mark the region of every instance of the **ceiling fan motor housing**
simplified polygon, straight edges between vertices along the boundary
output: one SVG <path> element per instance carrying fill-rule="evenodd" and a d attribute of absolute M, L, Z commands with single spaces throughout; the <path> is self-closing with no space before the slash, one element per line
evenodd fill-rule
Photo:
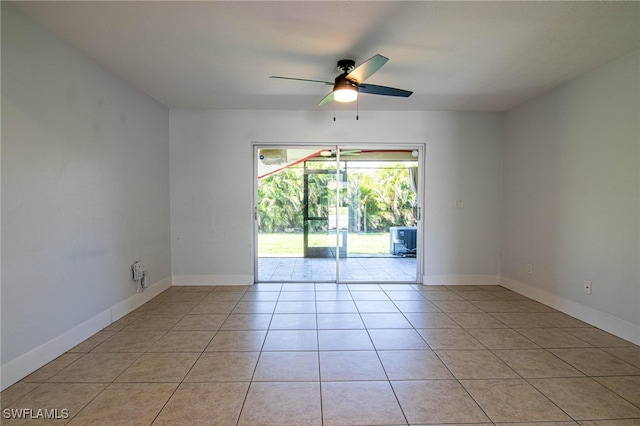
<path fill-rule="evenodd" d="M 335 78 L 334 91 L 337 90 L 343 89 L 354 90 L 358 91 L 358 85 L 357 81 L 348 79 L 343 75 L 341 75 Z"/>
<path fill-rule="evenodd" d="M 337 65 L 337 69 L 345 74 L 349 73 L 355 69 L 355 61 L 347 59 L 343 59 L 338 61 Z"/>

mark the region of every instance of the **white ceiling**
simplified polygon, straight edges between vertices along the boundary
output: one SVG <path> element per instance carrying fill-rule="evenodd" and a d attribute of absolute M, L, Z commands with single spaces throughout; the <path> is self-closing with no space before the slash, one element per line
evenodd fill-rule
<path fill-rule="evenodd" d="M 361 96 L 358 108 L 366 110 L 425 110 L 504 111 L 604 63 L 640 48 L 640 2 L 452 2 L 310 1 L 276 2 L 214 1 L 64 2 L 16 2 L 16 7 L 120 76 L 168 107 L 232 109 L 333 109 L 331 105 L 316 107 L 331 87 L 309 83 L 270 79 L 271 74 L 318 80 L 331 80 L 340 73 L 334 68 L 338 59 L 354 59 L 358 65 L 378 52 L 391 60 L 367 82 L 373 84 L 386 85 L 414 91 L 414 95 L 407 99 L 368 95 Z"/>

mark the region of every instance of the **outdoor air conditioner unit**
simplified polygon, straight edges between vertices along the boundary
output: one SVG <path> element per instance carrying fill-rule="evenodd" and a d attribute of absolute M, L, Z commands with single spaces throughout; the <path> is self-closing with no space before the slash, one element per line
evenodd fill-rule
<path fill-rule="evenodd" d="M 390 253 L 394 255 L 415 256 L 417 245 L 417 227 L 390 227 Z"/>

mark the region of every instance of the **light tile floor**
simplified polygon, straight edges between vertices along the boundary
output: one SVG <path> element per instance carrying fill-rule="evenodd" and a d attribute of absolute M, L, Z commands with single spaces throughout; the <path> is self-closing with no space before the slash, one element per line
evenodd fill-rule
<path fill-rule="evenodd" d="M 442 424 L 595 425 L 628 426 L 640 424 L 640 347 L 499 286 L 422 287 L 418 285 L 269 283 L 246 287 L 173 287 L 1 393 L 3 424 L 208 425 L 405 425 Z M 13 410 L 58 410 L 56 421 L 9 419 Z"/>

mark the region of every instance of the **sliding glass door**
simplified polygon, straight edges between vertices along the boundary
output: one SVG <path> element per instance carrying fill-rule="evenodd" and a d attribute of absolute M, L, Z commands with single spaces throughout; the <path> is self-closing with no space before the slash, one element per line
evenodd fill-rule
<path fill-rule="evenodd" d="M 417 282 L 420 268 L 418 252 L 420 199 L 419 194 L 420 147 L 393 148 L 340 146 L 308 146 L 284 147 L 256 145 L 254 149 L 256 183 L 255 190 L 255 276 L 257 282 Z"/>

